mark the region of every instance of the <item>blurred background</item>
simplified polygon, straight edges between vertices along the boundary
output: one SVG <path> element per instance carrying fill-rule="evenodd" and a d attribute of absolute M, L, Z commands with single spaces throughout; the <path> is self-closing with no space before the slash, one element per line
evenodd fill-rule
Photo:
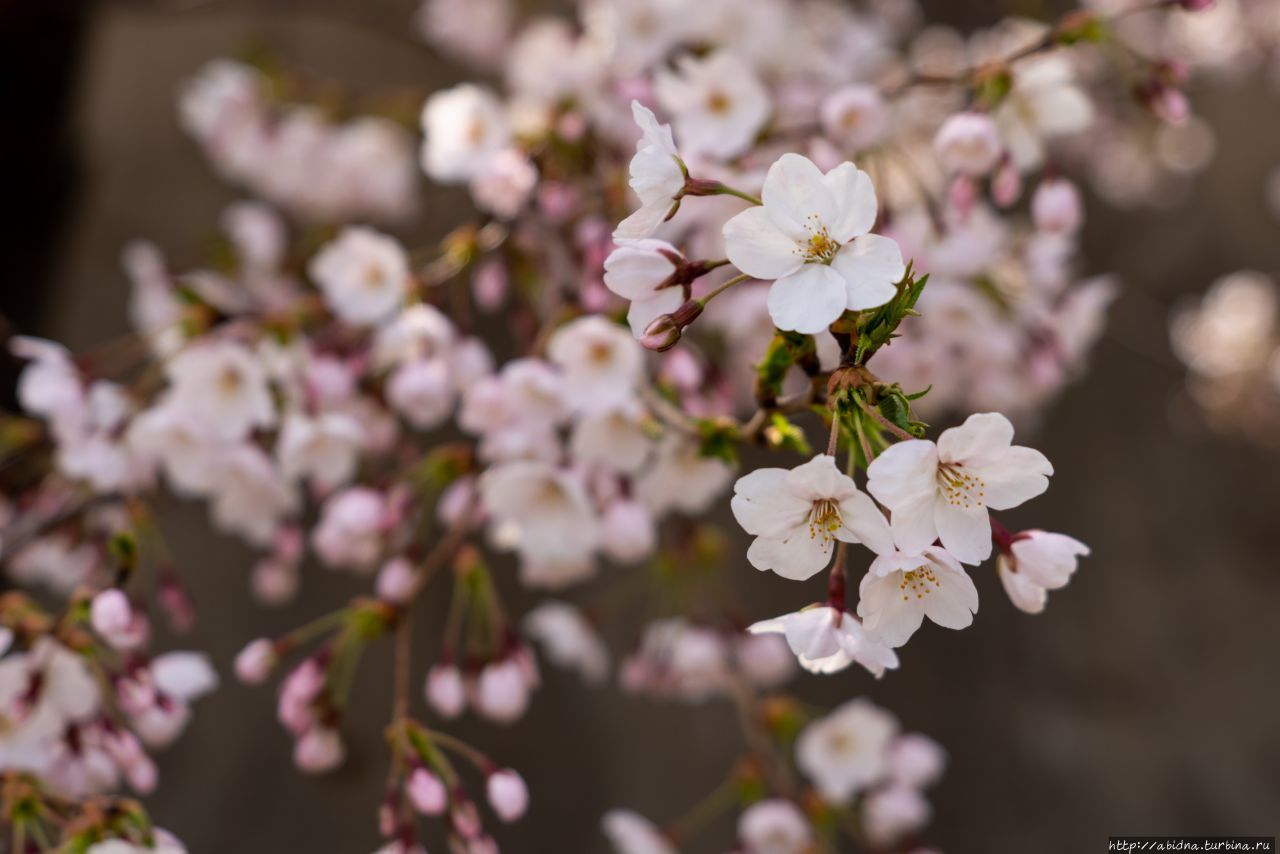
<path fill-rule="evenodd" d="M 1077 536 L 1094 549 L 1073 582 L 1036 618 L 1013 610 L 989 568 L 976 574 L 984 604 L 973 628 L 960 634 L 924 629 L 905 651 L 903 668 L 877 684 L 862 672 L 798 681 L 798 694 L 828 705 L 863 693 L 946 746 L 951 756 L 945 779 L 931 796 L 937 814 L 926 838 L 948 852 L 1102 852 L 1109 834 L 1275 834 L 1280 826 L 1280 767 L 1277 518 L 1280 466 L 1274 454 L 1210 433 L 1186 396 L 1182 370 L 1168 349 L 1167 320 L 1171 305 L 1234 269 L 1280 270 L 1280 226 L 1265 213 L 1263 182 L 1280 158 L 1280 111 L 1276 93 L 1259 83 L 1193 89 L 1195 106 L 1218 131 L 1218 155 L 1171 210 L 1110 211 L 1095 203 L 1086 225 L 1087 273 L 1115 271 L 1125 284 L 1086 378 L 1071 387 L 1027 440 L 1055 462 L 1054 489 L 1008 516 L 1013 527 L 1045 526 Z M 140 236 L 156 241 L 179 267 L 196 265 L 211 246 L 219 210 L 238 195 L 216 179 L 175 120 L 174 89 L 206 60 L 261 43 L 289 62 L 357 88 L 390 85 L 430 91 L 466 76 L 414 39 L 412 0 L 221 0 L 183 3 L 0 0 L 1 123 L 6 189 L 0 240 L 6 265 L 0 308 L 22 330 L 83 348 L 125 331 L 127 283 L 118 263 L 121 245 Z M 718 783 L 740 750 L 740 736 L 728 703 L 692 707 L 626 698 L 614 687 L 591 692 L 575 678 L 548 668 L 530 715 L 509 730 L 467 721 L 459 729 L 523 772 L 533 791 L 533 809 L 521 824 L 495 829 L 505 851 L 604 851 L 597 818 L 610 807 L 630 806 L 662 823 L 677 817 Z M 201 704 L 188 733 L 161 761 L 162 787 L 147 805 L 196 852 L 367 851 L 377 846 L 373 817 L 386 767 L 379 733 L 389 706 L 388 666 L 375 655 L 359 677 L 349 760 L 340 773 L 317 780 L 297 774 L 274 716 L 274 693 L 231 682 Z M 208 530 L 202 506 L 173 506 L 166 524 L 203 618 L 181 645 L 209 649 L 223 674 L 245 639 L 280 632 L 357 591 L 359 580 L 312 570 L 296 605 L 269 611 L 246 595 L 251 554 Z M 773 615 L 805 600 L 787 582 L 748 570 L 739 573 L 754 615 Z M 424 185 L 423 213 L 401 232 L 410 246 L 440 234 L 452 221 L 451 200 Z M 925 9 L 961 26 L 989 23 L 1011 10 L 1007 4 L 937 0 Z M 728 824 L 700 837 L 701 851 L 725 850 L 731 837 Z M 425 662 L 443 603 L 419 620 Z"/>

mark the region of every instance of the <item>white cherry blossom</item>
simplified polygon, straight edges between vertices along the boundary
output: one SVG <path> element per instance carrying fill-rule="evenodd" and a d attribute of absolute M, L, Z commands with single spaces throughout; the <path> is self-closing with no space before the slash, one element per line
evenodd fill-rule
<path fill-rule="evenodd" d="M 231 440 L 242 438 L 254 429 L 273 425 L 276 417 L 275 408 L 261 363 L 248 348 L 236 342 L 214 340 L 193 344 L 182 351 L 167 364 L 166 372 L 170 385 L 168 399 L 171 405 L 197 423 L 204 433 Z"/>
<path fill-rule="evenodd" d="M 462 183 L 475 178 L 488 168 L 493 157 L 508 146 L 511 140 L 511 130 L 502 104 L 490 89 L 470 83 L 465 83 L 430 95 L 424 106 L 421 119 L 424 136 L 422 151 L 422 166 L 429 177 L 443 183 Z"/>
<path fill-rule="evenodd" d="M 614 249 L 604 262 L 604 284 L 614 293 L 630 302 L 627 318 L 635 338 L 641 338 L 649 324 L 660 315 L 673 313 L 685 301 L 684 288 L 672 284 L 681 255 L 676 247 L 665 241 L 648 238 L 628 242 Z"/>
<path fill-rule="evenodd" d="M 782 634 L 803 668 L 814 673 L 827 674 L 842 671 L 855 661 L 879 678 L 886 669 L 896 669 L 899 663 L 896 653 L 877 638 L 871 635 L 853 615 L 827 605 L 818 605 L 778 617 L 757 622 L 747 628 L 751 634 Z"/>
<path fill-rule="evenodd" d="M 755 802 L 738 817 L 738 837 L 742 844 L 745 854 L 805 854 L 813 849 L 813 828 L 799 808 L 790 801 L 778 797 Z"/>
<path fill-rule="evenodd" d="M 744 273 L 763 280 L 774 280 L 768 299 L 769 312 L 777 328 L 807 333 L 820 332 L 848 310 L 862 310 L 882 305 L 896 294 L 896 284 L 906 272 L 901 253 L 893 239 L 869 233 L 877 214 L 876 192 L 868 175 L 846 161 L 824 175 L 810 159 L 794 153 L 786 153 L 770 167 L 764 183 L 761 206 L 748 208 L 726 222 L 723 231 L 727 258 Z"/>
<path fill-rule="evenodd" d="M 883 515 L 868 496 L 857 488 L 853 480 L 839 471 L 832 456 L 819 455 L 794 469 L 762 468 L 745 475 L 737 481 L 731 506 L 735 517 L 745 530 L 756 537 L 746 554 L 749 562 L 759 570 L 771 570 L 786 578 L 804 580 L 826 568 L 830 561 L 835 542 L 864 543 L 878 552 L 891 549 L 890 527 Z"/>
<path fill-rule="evenodd" d="M 858 613 L 866 630 L 891 647 L 901 647 L 919 627 L 926 616 L 933 622 L 946 628 L 961 629 L 970 625 L 978 607 L 978 592 L 961 563 L 943 549 L 931 546 L 914 555 L 896 551 L 879 555 L 860 583 Z"/>
<path fill-rule="evenodd" d="M 653 112 L 636 101 L 632 101 L 632 109 L 634 120 L 641 130 L 641 136 L 637 143 L 637 150 L 629 165 L 629 185 L 641 202 L 641 206 L 618 225 L 613 234 L 615 241 L 646 238 L 653 234 L 670 212 L 685 185 L 686 176 L 683 164 L 677 151 L 670 126 L 659 124 Z"/>
<path fill-rule="evenodd" d="M 728 51 L 720 50 L 703 57 L 684 55 L 676 60 L 674 70 L 660 69 L 655 78 L 655 92 L 662 107 L 673 116 L 673 125 L 682 149 L 690 153 L 725 159 L 741 153 L 749 147 L 769 116 L 770 106 L 768 93 L 751 68 Z"/>
<path fill-rule="evenodd" d="M 842 704 L 826 716 L 808 725 L 801 733 L 796 742 L 796 758 L 798 766 L 810 778 L 825 801 L 836 806 L 845 804 L 853 797 L 884 778 L 888 771 L 888 751 L 899 730 L 898 722 L 891 714 L 865 699 L 859 698 Z"/>
<path fill-rule="evenodd" d="M 1085 544 L 1069 536 L 1037 530 L 1022 532 L 1013 538 L 1007 552 L 1000 554 L 997 560 L 997 570 L 1007 595 L 1016 607 L 1028 613 L 1040 613 L 1047 602 L 1047 590 L 1063 588 L 1077 568 L 1079 557 L 1088 555 L 1091 551 Z"/>
<path fill-rule="evenodd" d="M 322 291 L 328 304 L 341 319 L 356 326 L 375 325 L 391 318 L 401 306 L 409 286 L 409 259 L 403 247 L 393 238 L 368 227 L 352 226 L 344 229 L 335 240 L 325 246 L 308 264 L 308 273 Z"/>
<path fill-rule="evenodd" d="M 588 411 L 616 405 L 630 398 L 643 372 L 644 352 L 634 338 L 621 327 L 600 316 L 588 316 L 568 323 L 555 332 L 548 343 L 547 352 L 550 361 L 559 367 L 564 377 L 564 385 L 568 399 L 579 410 Z"/>
<path fill-rule="evenodd" d="M 937 539 L 948 552 L 963 563 L 977 564 L 990 556 L 992 547 L 989 511 L 1013 508 L 1045 491 L 1053 468 L 1044 455 L 1034 449 L 1012 445 L 1013 425 L 999 413 L 981 413 L 970 416 L 963 425 L 943 431 L 936 444 L 927 440 L 907 440 L 893 445 L 878 456 L 868 468 L 868 491 L 892 513 L 892 528 L 897 545 L 906 553 L 920 553 Z"/>

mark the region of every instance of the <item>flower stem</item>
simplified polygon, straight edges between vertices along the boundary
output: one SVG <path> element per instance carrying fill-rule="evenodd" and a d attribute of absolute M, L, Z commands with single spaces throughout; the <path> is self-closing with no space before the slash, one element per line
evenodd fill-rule
<path fill-rule="evenodd" d="M 740 274 L 728 280 L 697 300 L 700 304 L 705 306 L 710 300 L 737 284 L 753 278 L 746 274 Z"/>

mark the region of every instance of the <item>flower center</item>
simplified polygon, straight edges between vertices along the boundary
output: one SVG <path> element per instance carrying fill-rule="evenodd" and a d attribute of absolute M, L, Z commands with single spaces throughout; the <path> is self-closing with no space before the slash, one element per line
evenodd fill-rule
<path fill-rule="evenodd" d="M 831 238 L 828 227 L 820 222 L 816 214 L 808 216 L 804 227 L 809 233 L 809 237 L 805 240 L 797 241 L 796 253 L 802 256 L 806 263 L 813 263 L 830 264 L 840 249 L 840 244 Z"/>
<path fill-rule="evenodd" d="M 712 114 L 719 115 L 723 115 L 729 112 L 732 104 L 731 100 L 726 94 L 719 90 L 713 90 L 709 95 L 707 99 L 707 108 Z"/>
<path fill-rule="evenodd" d="M 973 507 L 983 508 L 985 500 L 985 484 L 982 479 L 971 473 L 962 465 L 955 463 L 941 463 L 938 468 L 936 478 L 938 490 L 951 505 L 967 509 Z"/>
<path fill-rule="evenodd" d="M 903 601 L 908 601 L 913 594 L 916 599 L 921 599 L 926 595 L 932 592 L 934 588 L 940 588 L 940 583 L 931 565 L 927 564 L 924 566 L 904 573 L 900 582 L 899 587 Z"/>
<path fill-rule="evenodd" d="M 843 523 L 837 504 L 830 499 L 821 499 L 814 502 L 809 515 L 809 528 L 811 539 L 821 538 L 824 544 L 834 539 L 835 532 L 841 528 Z"/>

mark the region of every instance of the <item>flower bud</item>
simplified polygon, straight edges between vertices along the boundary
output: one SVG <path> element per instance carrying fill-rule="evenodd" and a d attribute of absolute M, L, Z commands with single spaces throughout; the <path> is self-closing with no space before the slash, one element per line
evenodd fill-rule
<path fill-rule="evenodd" d="M 406 785 L 406 792 L 415 809 L 425 815 L 442 815 L 448 805 L 448 794 L 445 785 L 437 775 L 425 768 L 419 767 L 411 773 Z"/>
<path fill-rule="evenodd" d="M 119 589 L 111 588 L 98 593 L 93 599 L 90 609 L 90 621 L 94 629 L 109 644 L 114 648 L 123 650 L 134 649 L 144 644 L 149 633 L 145 616 L 134 612 L 126 595 Z"/>
<path fill-rule="evenodd" d="M 483 668 L 478 678 L 475 697 L 477 711 L 489 719 L 501 723 L 511 723 L 522 715 L 528 706 L 529 694 L 529 683 L 520 663 L 514 657 L 490 663 Z"/>
<path fill-rule="evenodd" d="M 673 315 L 666 314 L 658 317 L 648 325 L 640 339 L 640 343 L 647 349 L 662 352 L 674 347 L 680 340 L 682 336 L 682 329 L 676 325 Z"/>
<path fill-rule="evenodd" d="M 376 592 L 379 597 L 388 602 L 398 604 L 404 603 L 410 594 L 413 586 L 415 575 L 410 561 L 403 557 L 398 557 L 385 564 L 379 573 L 376 583 Z"/>
<path fill-rule="evenodd" d="M 998 163 L 1003 151 L 997 128 L 991 117 L 983 113 L 963 112 L 951 116 L 942 124 L 934 138 L 934 149 L 947 172 L 981 176 L 989 173 Z"/>
<path fill-rule="evenodd" d="M 1022 176 L 1011 163 L 1005 163 L 998 170 L 992 180 L 991 187 L 991 192 L 993 200 L 998 207 L 1006 208 L 1010 207 L 1016 203 L 1022 194 Z"/>
<path fill-rule="evenodd" d="M 237 655 L 234 662 L 234 671 L 238 679 L 245 684 L 259 684 L 265 681 L 278 661 L 274 643 L 266 638 L 258 638 L 247 644 Z"/>
<path fill-rule="evenodd" d="M 454 831 L 467 840 L 475 839 L 480 834 L 481 828 L 480 817 L 474 804 L 458 791 L 453 798 L 453 806 L 450 812 L 451 823 Z"/>
<path fill-rule="evenodd" d="M 529 799 L 528 789 L 522 777 L 515 770 L 507 768 L 493 772 L 488 777 L 486 784 L 487 797 L 490 805 L 504 822 L 513 822 L 521 818 L 527 810 Z"/>
<path fill-rule="evenodd" d="M 1050 233 L 1065 234 L 1072 234 L 1080 228 L 1083 218 L 1083 209 L 1079 191 L 1072 182 L 1060 178 L 1051 178 L 1041 182 L 1032 198 L 1031 207 L 1032 217 L 1037 229 Z"/>
<path fill-rule="evenodd" d="M 324 727 L 313 727 L 302 735 L 295 745 L 293 758 L 296 766 L 304 772 L 314 774 L 324 773 L 338 767 L 345 757 L 345 747 L 340 735 L 336 730 Z"/>
<path fill-rule="evenodd" d="M 465 707 L 465 693 L 461 674 L 456 666 L 447 664 L 435 665 L 429 670 L 425 687 L 425 696 L 428 703 L 442 718 L 451 719 L 461 714 Z"/>

